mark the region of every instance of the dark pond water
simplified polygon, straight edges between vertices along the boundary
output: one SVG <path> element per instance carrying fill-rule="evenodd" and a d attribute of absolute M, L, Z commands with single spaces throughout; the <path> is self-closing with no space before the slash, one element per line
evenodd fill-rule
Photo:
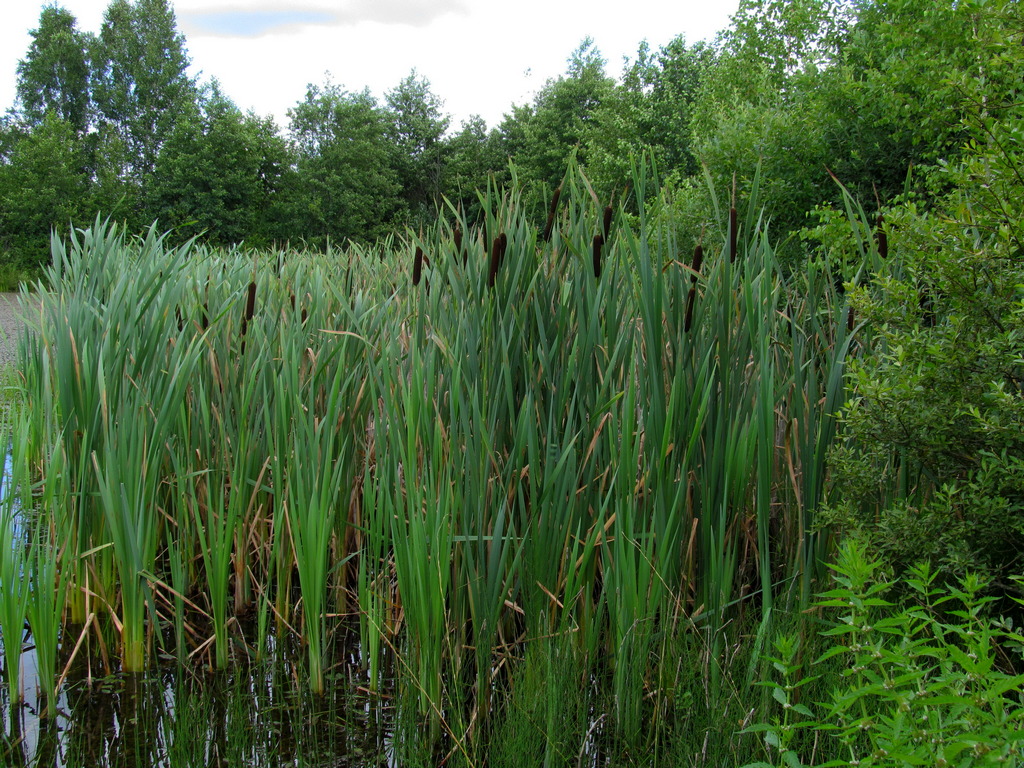
<path fill-rule="evenodd" d="M 24 702 L 12 707 L 4 686 L 0 765 L 12 767 L 124 768 L 200 766 L 387 766 L 396 764 L 391 734 L 392 710 L 387 696 L 369 694 L 359 679 L 357 648 L 341 645 L 341 664 L 332 671 L 328 693 L 319 698 L 306 692 L 301 669 L 286 660 L 293 649 L 279 649 L 265 661 L 240 663 L 227 672 L 184 671 L 175 663 L 143 675 L 104 674 L 97 659 L 74 661 L 60 696 L 55 717 L 41 719 L 34 654 L 29 645 L 22 656 Z"/>
<path fill-rule="evenodd" d="M 26 631 L 21 658 L 22 702 L 12 705 L 4 673 L 0 678 L 0 768 L 180 768 L 224 766 L 339 768 L 343 766 L 387 766 L 396 764 L 392 732 L 393 711 L 390 695 L 369 693 L 359 664 L 358 633 L 354 623 L 338 631 L 331 656 L 338 662 L 330 673 L 330 687 L 323 697 L 310 695 L 300 664 L 303 651 L 296 644 L 271 638 L 271 650 L 262 661 L 243 659 L 224 672 L 211 672 L 198 663 L 183 666 L 172 659 L 144 674 L 117 673 L 105 668 L 94 634 L 68 664 L 82 628 L 66 627 L 56 670 L 68 669 L 53 716 L 43 717 L 35 650 Z M 0 501 L 6 496 L 12 466 L 9 452 L 0 482 Z M 16 512 L 14 536 L 24 535 Z"/>

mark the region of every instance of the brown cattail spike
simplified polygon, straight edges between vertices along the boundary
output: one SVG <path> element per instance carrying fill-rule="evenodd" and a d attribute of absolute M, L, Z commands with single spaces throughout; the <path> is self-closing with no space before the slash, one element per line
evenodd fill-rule
<path fill-rule="evenodd" d="M 693 259 L 691 267 L 694 273 L 695 273 L 699 273 L 701 269 L 703 260 L 703 249 L 701 244 L 696 244 L 694 251 Z M 691 277 L 691 281 L 695 283 L 697 280 L 696 274 L 692 274 Z"/>
<path fill-rule="evenodd" d="M 602 236 L 605 243 L 608 240 L 613 216 L 613 209 L 611 205 L 605 207 L 603 214 L 602 231 Z"/>
<path fill-rule="evenodd" d="M 692 315 L 696 291 L 695 286 L 691 285 L 688 292 L 687 299 L 684 322 L 684 332 L 688 333 L 690 331 L 692 320 Z"/>
<path fill-rule="evenodd" d="M 595 279 L 599 279 L 601 274 L 601 262 L 602 248 L 605 240 L 601 234 L 594 235 L 592 246 L 592 258 L 594 275 Z"/>
<path fill-rule="evenodd" d="M 559 185 L 554 192 L 549 209 L 549 212 L 546 224 L 542 234 L 542 240 L 546 242 L 550 240 L 559 201 L 562 190 L 562 185 Z"/>
<path fill-rule="evenodd" d="M 254 314 L 256 290 L 256 282 L 252 281 L 249 285 L 248 290 L 248 294 L 244 313 L 241 326 L 241 334 L 242 340 L 241 347 L 241 351 L 244 355 L 245 347 L 245 337 L 247 333 L 248 325 Z"/>
<path fill-rule="evenodd" d="M 456 256 L 460 255 L 462 251 L 462 231 L 461 227 L 456 227 L 453 232 L 454 250 Z"/>
<path fill-rule="evenodd" d="M 851 305 L 848 309 L 847 326 L 847 331 L 852 333 L 855 323 L 855 310 Z"/>
<path fill-rule="evenodd" d="M 735 207 L 731 207 L 729 213 L 729 252 L 730 264 L 735 261 L 737 253 L 737 212 Z"/>
<path fill-rule="evenodd" d="M 248 324 L 251 320 L 254 314 L 256 290 L 256 283 L 254 281 L 249 284 L 246 304 L 242 322 L 241 333 L 244 336 L 247 330 Z"/>
<path fill-rule="evenodd" d="M 499 266 L 503 265 L 505 257 L 507 246 L 507 234 L 503 232 L 499 235 L 500 248 L 499 253 Z"/>
<path fill-rule="evenodd" d="M 413 269 L 412 282 L 413 286 L 417 286 L 419 283 L 421 278 L 424 255 L 421 247 L 417 246 L 415 252 Z"/>
<path fill-rule="evenodd" d="M 496 276 L 501 262 L 501 255 L 500 250 L 501 246 L 501 242 L 500 238 L 495 238 L 492 244 L 490 256 L 490 262 L 487 282 L 488 288 L 494 288 Z"/>
<path fill-rule="evenodd" d="M 887 259 L 888 255 L 888 245 L 887 234 L 884 228 L 884 219 L 882 215 L 879 215 L 877 219 L 876 226 L 877 248 L 879 256 L 883 259 Z"/>

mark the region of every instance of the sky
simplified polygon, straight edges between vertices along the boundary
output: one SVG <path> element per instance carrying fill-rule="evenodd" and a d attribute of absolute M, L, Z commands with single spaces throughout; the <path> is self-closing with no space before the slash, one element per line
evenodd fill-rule
<path fill-rule="evenodd" d="M 415 69 L 442 100 L 455 128 L 471 115 L 481 115 L 492 128 L 513 105 L 527 103 L 548 79 L 565 73 L 567 59 L 585 37 L 590 37 L 606 60 L 609 75 L 620 75 L 624 57 L 634 58 L 640 41 L 646 40 L 654 51 L 681 33 L 688 43 L 709 40 L 726 27 L 740 0 L 520 0 L 514 3 L 491 0 L 178 0 L 172 4 L 192 63 L 191 73 L 206 81 L 214 79 L 240 108 L 275 118 L 280 128 L 287 126 L 287 110 L 304 98 L 307 84 L 331 81 L 353 92 L 368 87 L 379 99 Z M 76 16 L 80 30 L 98 33 L 108 0 L 4 0 L 4 19 L 0 29 L 0 112 L 14 104 L 17 62 L 25 56 L 44 5 L 59 4 Z"/>

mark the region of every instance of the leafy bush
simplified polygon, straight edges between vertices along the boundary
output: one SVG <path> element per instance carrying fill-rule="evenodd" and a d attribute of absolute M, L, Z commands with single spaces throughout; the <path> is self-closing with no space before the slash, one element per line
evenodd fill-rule
<path fill-rule="evenodd" d="M 1008 577 L 1020 571 L 1024 540 L 1024 334 L 1024 225 L 1024 132 L 1019 128 L 1024 106 L 985 101 L 979 83 L 964 82 L 961 86 L 969 102 L 972 87 L 980 108 L 963 125 L 973 136 L 962 161 L 934 173 L 952 191 L 928 207 L 908 200 L 886 212 L 884 230 L 888 241 L 888 256 L 872 279 L 854 287 L 851 300 L 862 323 L 862 343 L 871 350 L 854 368 L 853 397 L 845 415 L 850 443 L 833 457 L 837 490 L 832 497 L 835 522 L 868 534 L 888 562 L 902 570 L 924 555 L 948 574 L 962 575 L 971 569 L 992 576 L 996 590 L 1022 595 Z M 1017 45 L 1005 47 L 1018 66 L 1024 55 Z"/>
<path fill-rule="evenodd" d="M 798 747 L 800 732 L 808 729 L 837 738 L 842 750 L 821 766 L 976 766 L 1019 765 L 1024 753 L 1024 676 L 1007 671 L 1009 649 L 1019 650 L 1024 638 L 1008 621 L 994 622 L 986 614 L 993 597 L 985 595 L 984 579 L 967 574 L 956 587 L 939 586 L 936 572 L 924 564 L 914 567 L 905 581 L 914 598 L 897 605 L 885 598 L 898 582 L 883 578 L 880 561 L 868 557 L 863 543 L 844 543 L 834 568 L 836 587 L 822 595 L 821 606 L 835 611 L 838 624 L 823 633 L 835 642 L 814 664 L 835 660 L 844 664 L 843 680 L 833 687 L 831 699 L 809 705 L 797 703 L 798 691 L 815 678 L 801 677 L 795 637 L 781 637 L 776 643 L 777 656 L 769 659 L 781 679 L 766 683 L 782 711 L 771 723 L 757 723 L 746 730 L 761 733 L 773 761 L 752 763 L 747 766 L 804 766 Z"/>

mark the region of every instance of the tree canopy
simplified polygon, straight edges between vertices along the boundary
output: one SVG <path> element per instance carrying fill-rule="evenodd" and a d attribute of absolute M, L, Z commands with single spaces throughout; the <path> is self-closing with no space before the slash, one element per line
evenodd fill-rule
<path fill-rule="evenodd" d="M 291 124 L 280 130 L 265 118 L 243 112 L 209 85 L 201 86 L 189 75 L 186 43 L 167 0 L 111 0 L 97 33 L 82 32 L 71 12 L 56 6 L 45 8 L 18 71 L 18 102 L 0 131 L 0 163 L 26 162 L 32 153 L 18 143 L 55 127 L 48 114 L 66 123 L 86 190 L 76 202 L 54 207 L 50 227 L 65 228 L 65 209 L 113 217 L 137 228 L 155 221 L 181 236 L 201 235 L 215 242 L 370 240 L 401 225 L 424 223 L 446 211 L 445 199 L 466 211 L 476 210 L 476 189 L 516 181 L 541 210 L 571 161 L 581 166 L 599 196 L 610 200 L 616 191 L 629 197 L 630 171 L 641 154 L 652 158 L 695 242 L 710 223 L 706 173 L 718 189 L 747 194 L 755 176 L 786 257 L 799 260 L 801 232 L 815 208 L 840 203 L 839 179 L 858 199 L 885 204 L 904 192 L 908 182 L 923 195 L 939 194 L 949 179 L 926 171 L 960 158 L 971 136 L 963 121 L 971 107 L 963 79 L 986 78 L 977 98 L 1001 105 L 1019 87 L 1012 69 L 985 66 L 1005 43 L 999 35 L 1020 21 L 1017 4 L 916 0 L 743 0 L 730 25 L 715 42 L 690 44 L 680 35 L 656 50 L 643 42 L 614 78 L 594 41 L 585 38 L 567 59 L 564 73 L 548 80 L 528 103 L 510 105 L 503 120 L 491 127 L 474 117 L 456 128 L 429 80 L 414 70 L 379 99 L 367 92 L 314 83 L 291 110 Z M 8 248 L 46 233 L 5 234 Z M 40 241 L 32 252 L 45 260 L 46 244 Z M 9 170 L 3 177 L 12 180 L 27 169 Z"/>

